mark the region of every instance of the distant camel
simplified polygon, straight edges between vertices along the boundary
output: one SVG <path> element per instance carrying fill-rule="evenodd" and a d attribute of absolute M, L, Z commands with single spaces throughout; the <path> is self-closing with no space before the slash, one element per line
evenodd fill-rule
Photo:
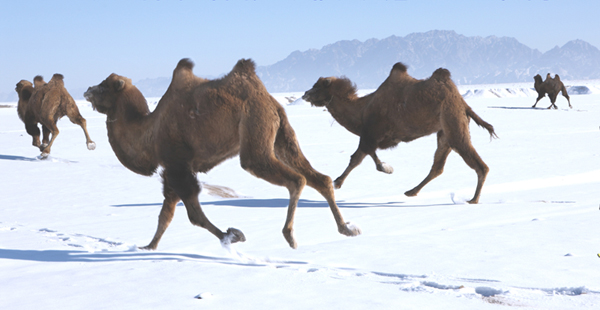
<path fill-rule="evenodd" d="M 189 59 L 182 59 L 174 70 L 171 84 L 153 112 L 149 111 L 145 98 L 128 78 L 112 74 L 100 84 L 89 88 L 84 95 L 97 111 L 107 115 L 107 127 L 110 144 L 121 163 L 134 172 L 148 176 L 153 174 L 159 165 L 163 167 L 162 173 L 164 201 L 159 217 L 158 228 L 150 244 L 142 248 L 154 250 L 173 217 L 176 205 L 181 199 L 184 203 L 191 223 L 208 230 L 225 244 L 246 240 L 244 234 L 236 228 L 229 228 L 225 233 L 212 224 L 202 211 L 198 198 L 200 188 L 196 176 L 196 172 L 207 172 L 225 160 L 239 154 L 242 168 L 254 175 L 276 185 L 284 186 L 288 189 L 290 196 L 286 222 L 282 231 L 286 240 L 292 248 L 298 247 L 293 232 L 293 220 L 300 195 L 305 185 L 313 187 L 327 200 L 336 221 L 340 233 L 349 236 L 355 236 L 361 233 L 357 227 L 345 222 L 335 201 L 333 188 L 330 178 L 314 170 L 301 151 L 294 132 L 283 108 L 267 91 L 255 72 L 255 63 L 251 60 L 240 60 L 229 74 L 218 80 L 205 80 L 192 74 L 193 64 Z"/>
<path fill-rule="evenodd" d="M 570 102 L 570 98 L 564 85 L 560 79 L 559 75 L 557 73 L 554 79 L 552 79 L 549 72 L 546 77 L 546 80 L 542 82 L 542 78 L 538 73 L 534 78 L 534 87 L 538 94 L 535 104 L 531 107 L 536 107 L 538 101 L 544 97 L 547 92 L 552 104 L 547 108 L 550 109 L 553 107 L 557 109 L 555 102 L 560 91 L 562 94 L 568 101 L 569 107 L 572 108 Z"/>
<path fill-rule="evenodd" d="M 51 147 L 59 132 L 56 124 L 60 118 L 66 115 L 72 123 L 81 126 L 86 137 L 86 143 L 89 150 L 95 150 L 95 143 L 91 140 L 86 127 L 86 120 L 82 117 L 74 100 L 70 95 L 64 86 L 63 77 L 61 74 L 54 74 L 51 80 L 46 84 L 41 76 L 34 77 L 34 88 L 31 82 L 23 80 L 16 84 L 16 90 L 19 96 L 18 107 L 18 115 L 25 124 L 27 133 L 31 135 L 33 139 L 32 144 L 40 149 L 42 157 L 47 157 L 51 151 Z M 40 131 L 37 124 L 42 123 L 43 136 L 42 143 L 40 143 Z M 51 140 L 48 138 L 52 134 Z"/>
<path fill-rule="evenodd" d="M 319 78 L 312 88 L 304 94 L 303 99 L 315 106 L 325 106 L 334 118 L 349 131 L 361 137 L 357 151 L 351 157 L 350 164 L 343 173 L 334 183 L 336 188 L 340 188 L 351 171 L 360 164 L 366 155 L 373 157 L 377 170 L 390 174 L 394 168 L 379 160 L 376 154 L 376 149 L 386 149 L 394 147 L 401 142 L 407 142 L 437 132 L 437 147 L 432 168 L 428 175 L 419 185 L 404 194 L 408 196 L 415 196 L 429 182 L 441 174 L 447 157 L 451 150 L 455 150 L 477 174 L 478 180 L 475 195 L 468 203 L 478 203 L 482 187 L 489 169 L 479 156 L 470 141 L 469 124 L 470 117 L 480 126 L 488 130 L 491 137 L 496 137 L 493 126 L 481 119 L 466 103 L 451 80 L 449 71 L 441 68 L 436 70 L 430 78 L 425 80 L 418 80 L 408 75 L 406 66 L 397 62 L 393 67 L 389 76 L 375 92 L 362 97 L 356 96 L 356 87 L 347 78 Z"/>

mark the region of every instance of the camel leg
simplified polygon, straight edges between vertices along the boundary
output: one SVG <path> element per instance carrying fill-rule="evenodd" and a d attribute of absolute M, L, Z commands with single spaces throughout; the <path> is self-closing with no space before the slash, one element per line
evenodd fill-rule
<path fill-rule="evenodd" d="M 67 115 L 72 123 L 79 125 L 83 130 L 86 138 L 86 143 L 88 150 L 94 150 L 96 146 L 95 142 L 91 140 L 91 139 L 87 130 L 86 121 L 80 114 L 78 109 L 76 105 L 73 105 L 69 110 Z"/>
<path fill-rule="evenodd" d="M 549 94 L 549 97 L 551 101 L 551 105 L 547 108 L 549 109 L 554 108 L 554 109 L 558 109 L 558 108 L 555 104 L 556 99 L 558 94 Z"/>
<path fill-rule="evenodd" d="M 376 169 L 387 174 L 392 174 L 393 172 L 393 167 L 384 162 L 381 162 L 376 154 L 376 152 L 371 152 L 373 153 L 369 154 L 372 158 L 376 165 Z"/>
<path fill-rule="evenodd" d="M 570 103 L 570 98 L 567 92 L 565 87 L 563 85 L 563 89 L 561 91 L 562 95 L 568 100 L 569 108 L 573 108 L 572 107 Z"/>
<path fill-rule="evenodd" d="M 38 127 L 36 122 L 27 122 L 25 123 L 26 131 L 27 133 L 32 136 L 32 145 L 39 148 L 41 144 L 40 143 L 40 131 Z"/>
<path fill-rule="evenodd" d="M 537 104 L 539 101 L 540 100 L 544 97 L 545 97 L 545 94 L 542 94 L 538 95 L 538 96 L 535 103 L 532 107 L 533 108 L 535 108 Z"/>
<path fill-rule="evenodd" d="M 334 192 L 331 178 L 318 172 L 310 165 L 309 161 L 305 158 L 298 145 L 295 136 L 291 128 L 278 135 L 275 142 L 275 152 L 278 158 L 297 172 L 304 176 L 307 182 L 307 185 L 315 189 L 326 199 L 336 222 L 338 228 L 338 232 L 347 236 L 358 236 L 361 232 L 359 228 L 344 221 L 343 217 L 335 201 Z M 287 226 L 288 224 L 286 221 L 286 230 L 292 228 Z"/>
<path fill-rule="evenodd" d="M 341 188 L 345 180 L 352 170 L 358 166 L 363 160 L 367 154 L 367 153 L 363 152 L 360 147 L 359 147 L 355 153 L 351 156 L 350 162 L 349 164 L 343 173 L 334 181 L 334 185 L 336 189 L 337 189 Z"/>
<path fill-rule="evenodd" d="M 446 161 L 451 149 L 442 130 L 437 133 L 437 148 L 434 155 L 434 162 L 429 173 L 423 181 L 418 185 L 414 188 L 404 193 L 407 196 L 416 196 L 422 188 L 432 180 L 442 174 Z"/>
<path fill-rule="evenodd" d="M 338 189 L 343 185 L 343 183 L 352 170 L 361 164 L 366 155 L 370 155 L 373 159 L 376 165 L 377 170 L 384 172 L 389 174 L 393 172 L 393 168 L 390 166 L 380 161 L 379 160 L 376 154 L 377 146 L 378 145 L 376 139 L 372 138 L 370 133 L 366 131 L 361 132 L 361 136 L 358 149 L 351 157 L 350 162 L 348 166 L 345 170 L 334 182 L 335 188 Z"/>
<path fill-rule="evenodd" d="M 467 203 L 473 204 L 477 204 L 480 196 L 481 191 L 487 175 L 489 171 L 489 167 L 484 163 L 472 145 L 470 139 L 468 129 L 466 129 L 447 136 L 447 139 L 450 147 L 458 153 L 469 167 L 476 171 L 478 178 L 476 190 L 472 199 Z"/>
<path fill-rule="evenodd" d="M 49 144 L 50 136 L 51 131 L 47 127 L 42 124 L 42 130 L 43 134 L 42 145 L 46 146 Z"/>
<path fill-rule="evenodd" d="M 57 136 L 58 136 L 59 132 L 58 128 L 55 123 L 51 121 L 44 122 L 50 126 L 46 126 L 49 130 L 51 133 L 51 138 L 48 144 L 46 145 L 42 144 L 40 147 L 40 151 L 42 151 L 42 152 L 41 156 L 45 158 L 46 157 L 50 154 L 53 143 Z"/>
<path fill-rule="evenodd" d="M 163 179 L 164 185 L 163 190 L 163 194 L 165 198 L 159 216 L 158 226 L 155 234 L 152 240 L 148 245 L 144 247 L 140 247 L 140 249 L 149 250 L 155 250 L 162 236 L 166 230 L 170 223 L 174 215 L 175 209 L 177 204 L 181 199 L 175 193 L 171 187 L 169 187 L 168 182 L 163 174 Z"/>
<path fill-rule="evenodd" d="M 284 227 L 282 231 L 284 237 L 290 246 L 295 249 L 297 246 L 293 232 L 293 223 L 296 210 L 300 195 L 306 183 L 306 179 L 301 175 L 290 168 L 277 159 L 273 153 L 270 154 L 257 144 L 249 143 L 245 143 L 240 152 L 240 161 L 242 168 L 257 177 L 265 180 L 273 184 L 286 187 L 289 192 L 289 201 L 286 219 Z"/>
<path fill-rule="evenodd" d="M 245 237 L 241 231 L 230 227 L 226 233 L 223 232 L 210 222 L 202 210 L 198 198 L 200 191 L 200 187 L 194 174 L 186 164 L 179 166 L 166 166 L 163 173 L 164 177 L 177 196 L 179 196 L 185 205 L 189 219 L 192 224 L 206 229 L 218 238 L 223 242 L 227 242 L 234 243 L 240 241 L 245 241 Z"/>

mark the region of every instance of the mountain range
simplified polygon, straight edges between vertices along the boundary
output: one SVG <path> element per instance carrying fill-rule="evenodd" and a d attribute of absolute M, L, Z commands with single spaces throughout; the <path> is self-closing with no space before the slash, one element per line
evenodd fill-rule
<path fill-rule="evenodd" d="M 523 44 L 514 38 L 490 36 L 486 37 L 460 35 L 453 31 L 434 30 L 421 33 L 413 33 L 403 37 L 393 36 L 383 39 L 370 39 L 363 42 L 356 40 L 344 40 L 316 49 L 292 52 L 289 56 L 275 64 L 257 67 L 257 73 L 270 92 L 301 92 L 310 88 L 320 76 L 345 76 L 351 79 L 359 89 L 375 89 L 383 82 L 396 62 L 402 62 L 408 66 L 408 73 L 417 78 L 427 78 L 436 69 L 441 67 L 449 69 L 456 84 L 462 85 L 525 82 L 533 82 L 533 76 L 537 74 L 544 76 L 548 73 L 559 74 L 562 80 L 577 80 L 600 79 L 600 49 L 582 40 L 573 40 L 560 47 L 556 47 L 544 53 Z M 171 77 L 140 80 L 134 83 L 146 97 L 161 97 L 170 83 Z M 16 101 L 16 93 L 0 94 L 0 101 Z M 77 100 L 81 98 L 85 89 L 69 90 Z"/>
<path fill-rule="evenodd" d="M 443 67 L 450 70 L 456 84 L 487 84 L 521 82 L 533 82 L 533 75 L 550 73 L 559 74 L 563 80 L 600 79 L 600 50 L 583 40 L 573 40 L 560 47 L 556 47 L 544 53 L 525 45 L 510 37 L 467 37 L 452 31 L 435 30 L 423 33 L 414 33 L 403 37 L 393 36 L 383 39 L 370 39 L 363 42 L 356 40 L 339 41 L 319 49 L 312 49 L 303 52 L 295 51 L 286 58 L 272 65 L 258 67 L 256 71 L 270 92 L 301 91 L 309 89 L 320 76 L 347 76 L 361 89 L 375 89 L 385 80 L 394 63 L 402 62 L 408 66 L 408 73 L 417 78 L 427 78 L 436 68 Z"/>

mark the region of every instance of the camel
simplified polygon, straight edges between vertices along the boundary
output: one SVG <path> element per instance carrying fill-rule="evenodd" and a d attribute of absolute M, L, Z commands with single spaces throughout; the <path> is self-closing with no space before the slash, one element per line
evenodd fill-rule
<path fill-rule="evenodd" d="M 26 80 L 22 80 L 17 83 L 15 89 L 18 94 L 19 99 L 18 102 L 17 110 L 19 118 L 25 123 L 26 132 L 33 137 L 32 145 L 39 148 L 42 143 L 48 145 L 50 131 L 42 123 L 43 135 L 43 139 L 40 143 L 40 130 L 37 124 L 36 117 L 34 112 L 29 103 L 29 99 L 34 91 L 34 84 Z M 37 89 L 43 85 L 46 84 L 41 76 L 35 76 L 34 82 Z"/>
<path fill-rule="evenodd" d="M 35 76 L 33 85 L 30 81 L 22 80 L 16 84 L 16 88 L 19 98 L 17 111 L 19 116 L 24 123 L 28 134 L 32 136 L 33 140 L 32 144 L 40 149 L 42 158 L 46 158 L 50 153 L 51 147 L 59 132 L 57 125 L 58 120 L 66 115 L 72 123 L 79 125 L 83 129 L 86 139 L 86 145 L 89 150 L 95 150 L 95 143 L 91 140 L 86 127 L 86 120 L 82 117 L 74 100 L 64 86 L 63 75 L 59 74 L 54 74 L 51 80 L 46 84 L 41 76 Z M 42 124 L 43 138 L 40 144 L 40 131 L 38 127 L 38 123 Z"/>
<path fill-rule="evenodd" d="M 348 78 L 319 78 L 312 88 L 304 93 L 303 99 L 318 107 L 326 107 L 335 120 L 352 133 L 360 136 L 359 147 L 353 155 L 347 168 L 334 182 L 335 187 L 339 189 L 350 172 L 361 163 L 366 155 L 370 155 L 374 161 L 378 171 L 391 174 L 394 169 L 389 165 L 380 161 L 376 154 L 376 149 L 388 149 L 396 146 L 401 142 L 407 142 L 437 132 L 437 149 L 434 156 L 434 163 L 427 177 L 418 185 L 404 194 L 408 196 L 416 196 L 427 183 L 441 174 L 447 157 L 452 149 L 456 151 L 470 167 L 476 171 L 478 179 L 475 194 L 469 203 L 478 203 L 482 187 L 489 170 L 470 142 L 469 123 L 471 117 L 480 126 L 487 130 L 492 138 L 497 137 L 492 125 L 482 120 L 466 103 L 451 80 L 449 71 L 442 68 L 436 70 L 429 79 L 418 80 L 407 74 L 407 67 L 401 63 L 395 63 L 388 77 L 375 92 L 362 97 L 357 96 L 356 87 Z"/>
<path fill-rule="evenodd" d="M 206 80 L 193 75 L 193 63 L 188 59 L 182 59 L 174 69 L 171 84 L 153 112 L 149 111 L 146 101 L 141 92 L 125 77 L 113 74 L 98 85 L 91 87 L 83 94 L 97 111 L 107 115 L 107 128 L 110 144 L 121 163 L 135 173 L 150 176 L 161 166 L 164 198 L 156 232 L 150 243 L 141 249 L 155 250 L 163 234 L 172 220 L 177 202 L 184 201 L 190 223 L 206 229 L 220 240 L 223 245 L 246 241 L 244 234 L 236 228 L 229 228 L 225 233 L 211 223 L 202 211 L 198 198 L 201 189 L 195 174 L 207 172 L 225 160 L 239 154 L 241 167 L 253 175 L 274 184 L 286 187 L 289 192 L 289 204 L 283 234 L 290 247 L 298 248 L 293 232 L 294 216 L 300 195 L 305 185 L 315 188 L 328 202 L 340 233 L 347 236 L 360 235 L 360 228 L 345 222 L 335 201 L 331 178 L 316 171 L 304 156 L 283 108 L 267 91 L 255 72 L 255 65 L 253 60 L 240 59 L 230 73 L 220 79 Z"/>
<path fill-rule="evenodd" d="M 542 82 L 542 78 L 538 73 L 534 78 L 534 87 L 538 95 L 535 104 L 531 107 L 535 108 L 539 100 L 545 97 L 546 92 L 551 100 L 551 105 L 547 108 L 549 109 L 553 108 L 557 110 L 557 106 L 555 105 L 556 99 L 559 93 L 562 92 L 562 95 L 568 100 L 569 108 L 573 108 L 570 103 L 570 98 L 564 85 L 560 79 L 559 75 L 556 73 L 554 80 L 551 76 L 549 72 L 546 77 L 545 81 Z"/>

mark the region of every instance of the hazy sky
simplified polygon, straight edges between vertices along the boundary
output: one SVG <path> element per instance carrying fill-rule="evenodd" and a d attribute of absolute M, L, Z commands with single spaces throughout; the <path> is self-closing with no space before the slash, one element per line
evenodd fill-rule
<path fill-rule="evenodd" d="M 15 84 L 22 79 L 32 80 L 38 73 L 49 80 L 53 73 L 63 73 L 68 90 L 97 84 L 112 72 L 129 77 L 135 82 L 143 78 L 169 77 L 180 58 L 189 57 L 196 63 L 195 73 L 202 76 L 211 75 L 216 76 L 229 71 L 239 58 L 253 58 L 259 65 L 269 65 L 285 58 L 293 51 L 322 47 L 340 40 L 383 38 L 433 30 L 453 30 L 462 35 L 487 37 L 491 35 L 515 37 L 521 43 L 544 52 L 574 39 L 582 39 L 600 48 L 600 0 L 447 0 L 443 1 L 411 0 L 396 1 L 332 0 L 315 1 L 309 0 L 250 1 L 236 0 L 225 1 L 193 0 L 129 0 L 105 1 L 30 0 L 22 1 L 0 0 L 0 93 L 14 92 Z"/>

